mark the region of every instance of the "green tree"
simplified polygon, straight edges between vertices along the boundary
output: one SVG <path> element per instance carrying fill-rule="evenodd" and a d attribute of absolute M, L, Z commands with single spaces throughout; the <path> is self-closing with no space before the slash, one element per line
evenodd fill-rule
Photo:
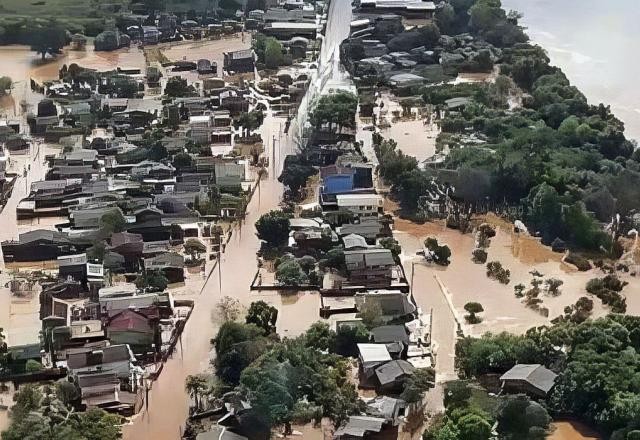
<path fill-rule="evenodd" d="M 12 80 L 11 78 L 6 76 L 2 76 L 1 78 L 0 76 L 0 96 L 6 94 L 7 90 L 9 90 L 9 94 L 12 86 Z"/>
<path fill-rule="evenodd" d="M 195 238 L 189 238 L 184 245 L 184 249 L 185 253 L 189 254 L 192 261 L 200 260 L 202 253 L 206 253 L 207 249 L 206 245 L 199 240 Z"/>
<path fill-rule="evenodd" d="M 190 154 L 182 152 L 176 154 L 173 158 L 172 164 L 178 171 L 182 171 L 182 170 L 191 168 L 193 164 L 193 160 Z"/>
<path fill-rule="evenodd" d="M 248 136 L 251 132 L 258 129 L 262 124 L 264 120 L 264 113 L 260 110 L 253 110 L 253 111 L 241 113 L 238 118 L 234 121 L 234 125 L 237 130 L 242 127 L 244 136 Z"/>
<path fill-rule="evenodd" d="M 432 48 L 439 43 L 440 35 L 440 30 L 437 24 L 433 23 L 428 23 L 424 26 L 417 28 L 419 33 L 422 45 L 428 48 Z"/>
<path fill-rule="evenodd" d="M 192 89 L 188 84 L 187 80 L 179 76 L 175 76 L 168 79 L 165 87 L 164 94 L 170 97 L 185 97 L 190 96 L 194 93 Z"/>
<path fill-rule="evenodd" d="M 289 259 L 279 264 L 276 270 L 276 280 L 284 286 L 299 286 L 308 283 L 309 279 L 307 275 L 297 260 L 293 259 Z"/>
<path fill-rule="evenodd" d="M 265 43 L 265 64 L 268 69 L 276 69 L 284 63 L 284 59 L 282 46 L 279 41 L 272 37 L 268 37 Z"/>
<path fill-rule="evenodd" d="M 259 301 L 252 302 L 247 313 L 246 320 L 246 324 L 253 324 L 264 330 L 264 334 L 267 335 L 275 332 L 278 313 L 278 309 L 261 300 Z"/>
<path fill-rule="evenodd" d="M 66 43 L 67 38 L 65 30 L 54 20 L 49 20 L 47 23 L 33 30 L 31 37 L 31 50 L 41 55 L 43 61 L 45 59 L 47 54 L 54 55 L 60 54 L 62 49 Z"/>
<path fill-rule="evenodd" d="M 342 325 L 338 326 L 336 333 L 335 347 L 332 351 L 342 356 L 356 357 L 358 356 L 357 343 L 365 343 L 369 341 L 369 331 L 361 322 L 353 325 Z"/>
<path fill-rule="evenodd" d="M 435 387 L 435 370 L 432 368 L 420 368 L 415 370 L 413 374 L 405 381 L 400 398 L 409 403 L 420 402 L 423 398 L 425 393 L 430 389 Z"/>
<path fill-rule="evenodd" d="M 197 410 L 201 409 L 201 404 L 200 399 L 208 387 L 208 377 L 202 374 L 197 375 L 187 375 L 185 382 L 185 388 L 187 392 L 195 402 L 195 407 Z"/>
<path fill-rule="evenodd" d="M 290 226 L 289 215 L 280 210 L 273 210 L 268 213 L 263 214 L 255 224 L 258 238 L 264 241 L 269 245 L 274 247 L 283 244 L 288 239 Z"/>
<path fill-rule="evenodd" d="M 401 253 L 401 247 L 398 241 L 391 237 L 386 237 L 379 240 L 379 245 L 386 249 L 389 249 L 391 252 L 395 261 L 398 262 L 400 261 L 399 257 Z"/>
<path fill-rule="evenodd" d="M 146 289 L 150 291 L 163 292 L 167 288 L 168 284 L 168 280 L 160 270 L 145 270 L 142 274 L 138 275 L 134 282 L 137 288 L 142 289 Z"/>
<path fill-rule="evenodd" d="M 33 373 L 41 371 L 43 367 L 41 363 L 33 359 L 28 359 L 25 365 L 25 371 L 28 373 Z"/>
<path fill-rule="evenodd" d="M 470 314 L 464 317 L 471 324 L 479 323 L 482 320 L 476 315 L 484 311 L 483 307 L 480 303 L 474 302 L 469 302 L 464 305 L 465 312 L 466 311 Z"/>
<path fill-rule="evenodd" d="M 305 342 L 306 346 L 314 348 L 318 350 L 325 351 L 331 350 L 335 347 L 336 339 L 336 332 L 330 329 L 329 324 L 325 322 L 317 321 L 311 325 L 309 329 L 305 333 Z"/>
<path fill-rule="evenodd" d="M 359 317 L 366 328 L 371 329 L 380 326 L 384 324 L 383 315 L 383 311 L 378 301 L 367 301 L 358 306 L 358 312 L 356 316 Z"/>
<path fill-rule="evenodd" d="M 319 130 L 324 125 L 328 125 L 329 130 L 345 128 L 355 128 L 355 118 L 358 102 L 357 96 L 348 92 L 339 92 L 334 94 L 323 95 L 320 99 L 310 115 L 310 123 Z"/>
<path fill-rule="evenodd" d="M 479 415 L 475 414 L 468 414 L 461 417 L 456 424 L 460 434 L 460 440 L 487 440 L 491 438 L 491 425 L 486 419 Z"/>
<path fill-rule="evenodd" d="M 127 224 L 126 220 L 120 210 L 113 210 L 106 213 L 101 217 L 100 222 L 100 228 L 108 235 L 115 233 L 124 231 Z"/>

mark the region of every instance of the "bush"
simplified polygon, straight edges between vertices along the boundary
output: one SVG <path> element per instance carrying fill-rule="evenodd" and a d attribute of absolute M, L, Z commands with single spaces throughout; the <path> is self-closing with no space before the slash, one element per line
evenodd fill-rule
<path fill-rule="evenodd" d="M 25 365 L 25 371 L 28 373 L 34 373 L 43 370 L 43 367 L 41 363 L 33 359 L 28 359 Z"/>
<path fill-rule="evenodd" d="M 492 279 L 498 280 L 501 284 L 509 284 L 510 280 L 510 271 L 503 268 L 501 262 L 494 261 L 487 263 L 487 276 Z"/>

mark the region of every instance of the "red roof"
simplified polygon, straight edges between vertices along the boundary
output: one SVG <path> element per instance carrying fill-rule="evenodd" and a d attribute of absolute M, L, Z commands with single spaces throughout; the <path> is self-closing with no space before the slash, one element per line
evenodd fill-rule
<path fill-rule="evenodd" d="M 132 331 L 144 333 L 151 333 L 154 331 L 150 321 L 151 319 L 141 312 L 133 310 L 123 310 L 110 319 L 107 325 L 107 329 L 111 331 Z"/>

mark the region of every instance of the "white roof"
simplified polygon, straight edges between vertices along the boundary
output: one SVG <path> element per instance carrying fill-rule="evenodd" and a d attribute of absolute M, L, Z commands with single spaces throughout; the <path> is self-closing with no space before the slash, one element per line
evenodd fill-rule
<path fill-rule="evenodd" d="M 295 22 L 272 22 L 269 27 L 273 29 L 317 29 L 317 25 L 315 23 Z"/>
<path fill-rule="evenodd" d="M 353 203 L 364 204 L 377 205 L 381 206 L 383 200 L 381 196 L 376 194 L 338 194 L 336 197 L 338 206 L 347 206 L 355 204 Z"/>
<path fill-rule="evenodd" d="M 189 122 L 192 123 L 208 123 L 211 121 L 211 117 L 208 115 L 201 115 L 199 116 L 192 116 L 189 118 Z"/>
<path fill-rule="evenodd" d="M 363 364 L 379 363 L 384 362 L 391 361 L 392 359 L 387 349 L 385 344 L 376 344 L 362 343 L 357 345 Z"/>

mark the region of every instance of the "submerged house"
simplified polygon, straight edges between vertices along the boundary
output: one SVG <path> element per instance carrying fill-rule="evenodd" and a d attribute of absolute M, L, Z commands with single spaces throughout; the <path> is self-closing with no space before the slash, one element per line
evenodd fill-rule
<path fill-rule="evenodd" d="M 96 350 L 91 350 L 69 354 L 67 358 L 67 367 L 71 374 L 91 373 L 94 372 L 113 373 L 120 379 L 129 379 L 135 361 L 135 357 L 127 345 L 112 345 Z"/>

